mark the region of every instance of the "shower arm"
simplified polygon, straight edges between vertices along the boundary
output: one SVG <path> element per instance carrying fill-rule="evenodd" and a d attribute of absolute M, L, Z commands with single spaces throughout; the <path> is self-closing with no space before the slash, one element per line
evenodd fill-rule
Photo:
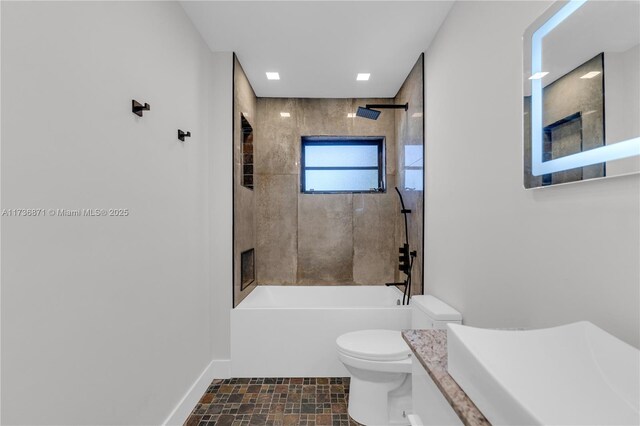
<path fill-rule="evenodd" d="M 366 104 L 365 108 L 370 109 L 402 109 L 406 111 L 408 110 L 408 103 L 404 103 L 406 104 Z"/>

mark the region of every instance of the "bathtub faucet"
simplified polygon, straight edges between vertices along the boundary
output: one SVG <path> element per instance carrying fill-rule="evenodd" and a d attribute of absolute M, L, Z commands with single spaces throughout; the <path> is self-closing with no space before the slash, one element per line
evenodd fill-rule
<path fill-rule="evenodd" d="M 409 285 L 407 281 L 403 281 L 405 282 L 397 282 L 385 283 L 386 286 L 404 286 L 403 296 L 402 305 L 407 305 L 409 301 L 408 298 L 408 293 L 410 293 L 408 290 L 408 285 Z M 406 303 L 405 302 L 405 298 L 406 300 L 407 298 Z"/>

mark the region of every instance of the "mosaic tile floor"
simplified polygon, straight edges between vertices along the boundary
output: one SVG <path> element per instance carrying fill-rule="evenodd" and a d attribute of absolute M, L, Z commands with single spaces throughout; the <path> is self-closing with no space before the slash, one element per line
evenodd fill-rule
<path fill-rule="evenodd" d="M 315 425 L 358 426 L 358 423 L 350 419 L 347 413 L 347 406 L 349 387 L 349 378 L 253 378 L 249 379 L 236 379 L 214 380 L 187 420 L 184 426 L 269 425 L 295 425 L 306 426 Z"/>

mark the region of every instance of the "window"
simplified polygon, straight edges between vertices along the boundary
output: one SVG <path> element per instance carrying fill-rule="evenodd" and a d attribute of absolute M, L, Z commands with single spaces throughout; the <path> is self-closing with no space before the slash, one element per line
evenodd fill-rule
<path fill-rule="evenodd" d="M 301 190 L 305 193 L 337 193 L 384 192 L 385 188 L 384 143 L 384 137 L 303 137 L 301 153 Z"/>

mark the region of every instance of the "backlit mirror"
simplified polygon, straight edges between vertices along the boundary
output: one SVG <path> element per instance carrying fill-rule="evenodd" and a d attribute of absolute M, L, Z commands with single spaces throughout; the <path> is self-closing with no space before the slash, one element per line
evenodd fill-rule
<path fill-rule="evenodd" d="M 524 35 L 524 99 L 523 104 L 524 122 L 524 187 L 532 188 L 640 172 L 640 1 L 571 0 L 556 3 L 529 27 Z"/>

